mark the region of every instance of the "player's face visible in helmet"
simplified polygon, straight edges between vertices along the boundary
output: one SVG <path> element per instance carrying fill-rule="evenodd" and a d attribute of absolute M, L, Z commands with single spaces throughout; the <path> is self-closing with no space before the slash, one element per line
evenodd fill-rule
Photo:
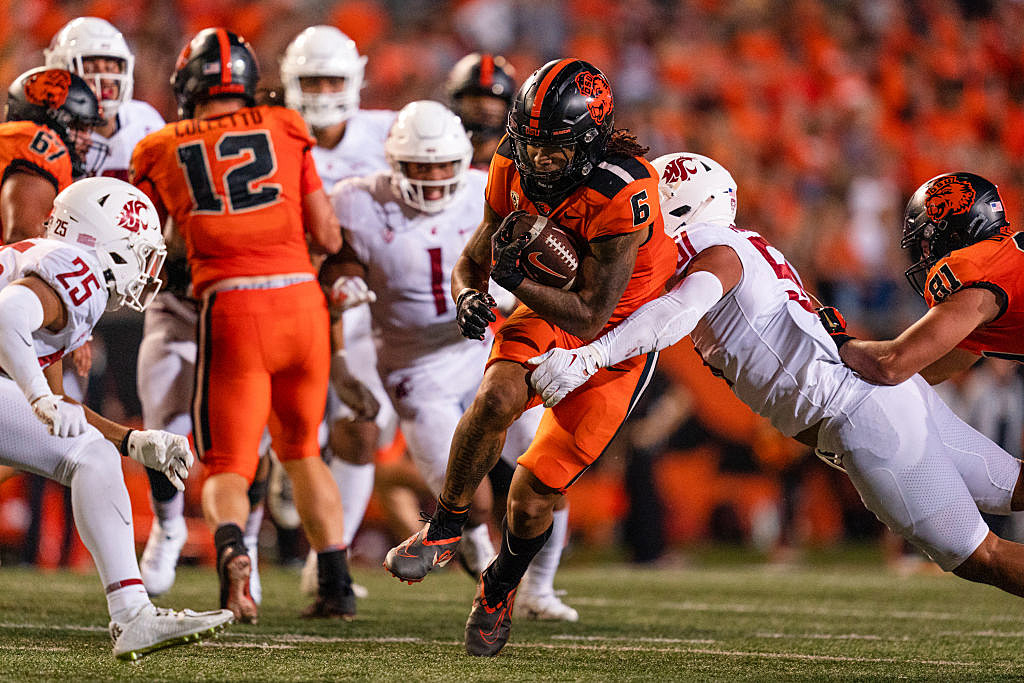
<path fill-rule="evenodd" d="M 403 169 L 406 176 L 413 180 L 440 181 L 455 178 L 457 162 L 448 161 L 434 163 L 412 162 L 403 162 Z M 436 200 L 444 197 L 445 191 L 442 186 L 423 186 L 424 200 Z"/>
<path fill-rule="evenodd" d="M 329 94 L 338 93 L 344 91 L 347 79 L 339 76 L 305 76 L 299 78 L 299 84 L 302 92 L 310 94 Z"/>
<path fill-rule="evenodd" d="M 575 146 L 541 145 L 524 144 L 525 157 L 538 173 L 554 172 L 566 168 L 572 160 L 575 152 Z"/>
<path fill-rule="evenodd" d="M 119 79 L 107 78 L 102 78 L 102 74 L 124 74 L 126 66 L 125 60 L 113 57 L 95 56 L 82 58 L 83 77 L 89 83 L 100 100 L 117 100 L 120 95 L 121 85 Z"/>
<path fill-rule="evenodd" d="M 460 116 L 464 123 L 469 122 L 483 128 L 503 129 L 506 121 L 508 109 L 506 101 L 502 98 L 479 94 L 466 94 L 459 97 L 458 102 Z"/>

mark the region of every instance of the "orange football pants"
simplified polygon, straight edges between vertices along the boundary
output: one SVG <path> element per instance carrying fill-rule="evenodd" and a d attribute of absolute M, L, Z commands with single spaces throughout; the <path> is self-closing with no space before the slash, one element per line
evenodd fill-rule
<path fill-rule="evenodd" d="M 199 320 L 196 383 L 192 412 L 197 452 L 209 474 L 233 472 L 253 481 L 258 464 L 260 440 L 265 426 L 269 427 L 275 452 L 281 461 L 320 456 L 318 429 L 325 410 L 330 364 L 329 317 L 325 298 L 316 280 L 270 289 L 235 289 L 209 293 L 204 297 Z"/>
<path fill-rule="evenodd" d="M 543 414 L 536 436 L 518 461 L 546 485 L 563 492 L 602 454 L 625 420 L 649 382 L 658 354 L 652 353 L 627 360 L 613 367 L 601 369 L 586 383 Z M 505 322 L 496 334 L 488 364 L 501 360 L 513 361 L 529 367 L 526 361 L 555 347 L 571 349 L 583 346 L 586 342 L 548 323 L 527 307 L 521 305 Z M 523 411 L 542 403 L 540 396 L 533 394 L 524 407 Z"/>

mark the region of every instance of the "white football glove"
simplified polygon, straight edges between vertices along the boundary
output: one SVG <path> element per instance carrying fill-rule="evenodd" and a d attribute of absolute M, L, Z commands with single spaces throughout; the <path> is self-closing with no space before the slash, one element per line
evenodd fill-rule
<path fill-rule="evenodd" d="M 356 276 L 342 276 L 334 281 L 329 294 L 329 302 L 331 307 L 341 312 L 365 303 L 372 303 L 376 301 L 376 294 L 369 289 L 363 278 Z"/>
<path fill-rule="evenodd" d="M 187 437 L 160 430 L 134 430 L 129 433 L 125 453 L 132 459 L 146 467 L 163 473 L 179 492 L 184 490 L 184 482 L 194 461 Z"/>
<path fill-rule="evenodd" d="M 32 408 L 35 415 L 47 428 L 50 434 L 61 438 L 74 437 L 84 432 L 88 425 L 84 410 L 81 405 L 62 400 L 62 395 L 47 394 L 35 400 L 32 404 Z"/>
<path fill-rule="evenodd" d="M 557 404 L 569 393 L 583 384 L 602 367 L 600 354 L 594 347 L 587 345 L 576 349 L 554 348 L 543 354 L 529 359 L 528 363 L 537 365 L 530 375 L 530 383 L 542 398 L 546 407 L 551 407 Z"/>

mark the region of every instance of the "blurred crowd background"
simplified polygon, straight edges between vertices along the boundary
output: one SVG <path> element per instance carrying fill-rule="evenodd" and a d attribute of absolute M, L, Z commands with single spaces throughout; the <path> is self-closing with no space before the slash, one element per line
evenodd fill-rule
<path fill-rule="evenodd" d="M 970 170 L 997 183 L 1011 224 L 1020 225 L 1024 171 L 1024 2 L 973 0 L 425 0 L 135 0 L 8 0 L 0 30 L 0 83 L 9 84 L 20 72 L 42 63 L 42 49 L 58 29 L 75 16 L 102 16 L 122 30 L 136 54 L 135 97 L 150 102 L 169 120 L 177 118 L 168 80 L 185 40 L 205 26 L 222 25 L 247 37 L 261 58 L 264 86 L 275 86 L 282 50 L 306 25 L 332 23 L 353 38 L 368 61 L 362 107 L 397 109 L 413 99 L 445 99 L 443 84 L 449 69 L 468 51 L 505 54 L 521 79 L 550 59 L 573 55 L 591 61 L 609 76 L 616 99 L 616 126 L 630 128 L 655 155 L 684 150 L 712 156 L 730 170 L 739 184 L 738 224 L 761 232 L 797 266 L 809 290 L 844 312 L 857 336 L 890 337 L 921 314 L 924 306 L 903 279 L 906 259 L 898 246 L 904 202 L 918 185 L 943 171 Z M 753 545 L 771 556 L 855 538 L 879 538 L 882 530 L 844 477 L 817 461 L 807 449 L 781 437 L 732 397 L 723 383 L 706 373 L 686 341 L 663 356 L 660 378 L 609 454 L 570 490 L 573 539 L 579 547 L 613 547 L 639 562 L 657 561 L 700 541 L 714 540 Z M 1024 386 L 1016 366 L 987 363 L 942 389 L 962 415 L 1019 457 L 1024 416 Z M 30 561 L 61 562 L 76 554 L 73 534 L 57 539 L 44 502 L 61 495 L 20 481 L 0 490 L 0 549 Z M 138 421 L 133 358 L 141 333 L 140 319 L 125 315 L 104 321 L 89 400 L 112 417 Z M 150 528 L 144 483 L 135 482 L 136 524 L 141 542 Z M 370 529 L 385 515 L 370 513 Z"/>

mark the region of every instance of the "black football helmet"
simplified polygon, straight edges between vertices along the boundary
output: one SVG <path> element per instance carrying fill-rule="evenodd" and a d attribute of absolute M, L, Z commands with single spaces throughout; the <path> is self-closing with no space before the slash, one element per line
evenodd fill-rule
<path fill-rule="evenodd" d="M 927 273 L 936 262 L 954 250 L 962 248 L 997 234 L 1001 228 L 1009 225 L 996 185 L 978 175 L 965 172 L 941 174 L 920 186 L 910 199 L 905 210 L 901 248 L 907 249 L 913 264 L 905 273 L 913 288 L 923 296 Z"/>
<path fill-rule="evenodd" d="M 521 175 L 524 191 L 531 200 L 552 204 L 582 183 L 603 158 L 607 141 L 612 132 L 614 110 L 612 92 L 608 81 L 602 72 L 586 61 L 571 58 L 551 61 L 533 73 L 520 88 L 514 99 L 508 119 L 507 131 L 512 143 L 513 158 Z M 537 171 L 527 153 L 527 146 L 559 146 L 572 151 L 572 158 L 562 168 L 552 171 Z"/>
<path fill-rule="evenodd" d="M 462 98 L 468 95 L 490 96 L 501 100 L 505 103 L 506 112 L 511 105 L 516 89 L 512 68 L 504 57 L 483 53 L 472 53 L 459 60 L 449 74 L 446 84 L 446 90 L 451 104 L 451 108 L 462 120 L 464 128 L 472 135 L 478 133 L 490 138 L 499 137 L 505 133 L 505 123 L 504 116 L 498 125 L 463 110 Z"/>
<path fill-rule="evenodd" d="M 180 119 L 193 118 L 196 103 L 212 99 L 232 97 L 243 98 L 249 107 L 255 104 L 256 87 L 260 76 L 258 62 L 250 45 L 242 37 L 223 28 L 207 28 L 200 31 L 184 48 L 179 56 L 171 82 L 177 100 Z"/>
<path fill-rule="evenodd" d="M 68 70 L 56 68 L 38 67 L 21 74 L 9 87 L 5 115 L 5 121 L 27 120 L 49 127 L 57 133 L 69 151 L 73 175 L 77 177 L 85 174 L 84 160 L 80 154 L 81 148 L 72 138 L 80 135 L 89 136 L 92 127 L 104 124 L 100 106 L 95 94 L 85 80 Z"/>

